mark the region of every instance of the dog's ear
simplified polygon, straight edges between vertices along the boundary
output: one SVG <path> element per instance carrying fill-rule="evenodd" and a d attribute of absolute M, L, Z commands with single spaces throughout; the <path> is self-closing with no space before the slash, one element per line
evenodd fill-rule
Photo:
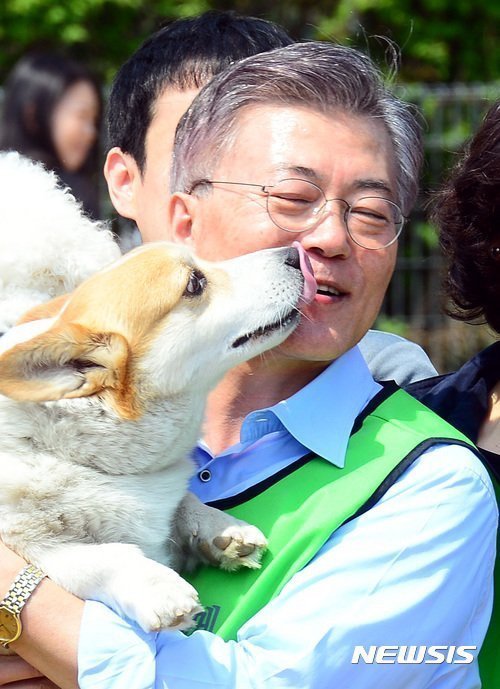
<path fill-rule="evenodd" d="M 51 318 L 57 316 L 71 296 L 70 294 L 63 294 L 47 302 L 38 305 L 25 312 L 17 322 L 16 325 L 47 318 Z"/>
<path fill-rule="evenodd" d="M 114 333 L 95 333 L 78 324 L 57 324 L 49 330 L 34 337 L 30 340 L 17 344 L 0 355 L 0 393 L 19 401 L 39 402 L 88 396 L 113 390 L 121 398 L 125 396 L 129 351 L 128 343 L 122 335 Z M 133 410 L 120 409 L 123 416 L 134 417 Z"/>

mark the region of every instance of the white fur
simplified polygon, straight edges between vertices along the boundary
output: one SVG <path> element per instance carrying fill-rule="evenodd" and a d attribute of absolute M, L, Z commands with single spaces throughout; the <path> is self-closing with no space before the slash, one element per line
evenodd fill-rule
<path fill-rule="evenodd" d="M 149 252 L 165 252 L 165 261 L 174 256 L 180 272 L 161 284 L 161 291 L 180 290 L 173 307 L 153 321 L 150 331 L 144 333 L 144 323 L 137 308 L 131 310 L 132 323 L 128 322 L 128 301 L 117 319 L 103 302 L 101 315 L 105 328 L 135 342 L 141 356 L 132 351 L 130 363 L 134 388 L 142 403 L 139 418 L 125 418 L 105 394 L 38 402 L 17 400 L 0 395 L 0 539 L 47 572 L 56 581 L 80 597 L 102 600 L 121 612 L 136 619 L 146 629 L 187 627 L 199 608 L 196 591 L 168 567 L 184 555 L 182 548 L 229 569 L 242 565 L 255 567 L 266 542 L 258 530 L 200 504 L 189 494 L 181 503 L 193 468 L 187 456 L 198 437 L 207 393 L 229 368 L 281 342 L 293 330 L 293 322 L 235 347 L 238 338 L 281 320 L 301 299 L 303 283 L 302 273 L 286 264 L 287 249 L 268 250 L 215 265 L 199 261 L 178 246 L 145 247 L 85 283 L 71 299 L 70 306 L 79 313 L 78 323 L 94 322 L 85 309 L 87 295 L 99 309 L 99 281 L 134 269 L 135 262 L 145 260 Z M 19 375 L 63 386 L 68 378 L 67 397 L 73 397 L 84 384 L 92 363 L 53 361 L 46 365 L 40 359 L 31 369 L 28 358 Z M 0 352 L 0 366 L 12 353 L 59 327 L 71 310 L 68 306 L 55 318 L 36 325 L 13 328 Z M 195 265 L 208 276 L 209 287 L 202 299 L 184 297 L 180 283 Z M 145 305 L 151 296 L 145 280 L 133 280 L 137 303 Z M 133 328 L 144 340 L 137 344 Z M 119 295 L 120 282 L 112 285 Z M 34 357 L 40 345 L 33 344 Z M 177 511 L 180 516 L 172 530 Z"/>
<path fill-rule="evenodd" d="M 68 190 L 58 186 L 58 178 L 53 172 L 49 172 L 41 165 L 21 156 L 17 152 L 0 153 L 0 333 L 5 332 L 16 323 L 20 316 L 34 306 L 71 291 L 86 278 L 119 257 L 120 251 L 105 223 L 93 221 L 84 215 L 80 205 Z"/>

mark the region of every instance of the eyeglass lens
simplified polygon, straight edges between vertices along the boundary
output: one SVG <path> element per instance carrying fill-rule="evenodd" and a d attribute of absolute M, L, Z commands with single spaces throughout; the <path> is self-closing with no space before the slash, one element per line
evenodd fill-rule
<path fill-rule="evenodd" d="M 282 229 L 293 232 L 301 232 L 314 227 L 325 213 L 329 203 L 334 202 L 341 204 L 341 211 L 344 216 L 347 229 L 353 241 L 366 248 L 378 249 L 390 245 L 398 236 L 402 228 L 403 220 L 402 212 L 397 205 L 387 199 L 375 196 L 365 196 L 354 200 L 351 205 L 341 199 L 327 200 L 321 188 L 308 180 L 287 179 L 267 188 L 267 203 L 269 215 L 274 223 Z"/>

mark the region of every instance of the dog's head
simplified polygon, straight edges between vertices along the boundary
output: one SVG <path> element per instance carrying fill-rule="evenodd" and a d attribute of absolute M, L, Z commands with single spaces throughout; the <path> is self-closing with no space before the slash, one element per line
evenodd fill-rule
<path fill-rule="evenodd" d="M 229 368 L 278 344 L 288 336 L 299 321 L 298 305 L 304 290 L 304 272 L 310 285 L 312 279 L 300 250 L 291 247 L 258 252 L 217 264 L 197 260 L 183 247 L 164 242 L 141 247 L 87 280 L 72 293 L 62 306 L 60 301 L 43 306 L 45 319 L 25 323 L 11 330 L 0 342 L 0 393 L 20 401 L 41 402 L 98 395 L 123 418 L 137 419 L 152 401 L 183 395 L 190 387 L 205 394 Z"/>

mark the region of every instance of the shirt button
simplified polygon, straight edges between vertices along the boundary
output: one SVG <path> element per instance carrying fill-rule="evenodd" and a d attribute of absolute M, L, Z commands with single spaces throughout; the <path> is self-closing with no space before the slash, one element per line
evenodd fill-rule
<path fill-rule="evenodd" d="M 203 482 L 209 482 L 211 479 L 211 472 L 207 469 L 203 469 L 205 470 L 200 471 L 198 475 L 200 480 Z"/>

